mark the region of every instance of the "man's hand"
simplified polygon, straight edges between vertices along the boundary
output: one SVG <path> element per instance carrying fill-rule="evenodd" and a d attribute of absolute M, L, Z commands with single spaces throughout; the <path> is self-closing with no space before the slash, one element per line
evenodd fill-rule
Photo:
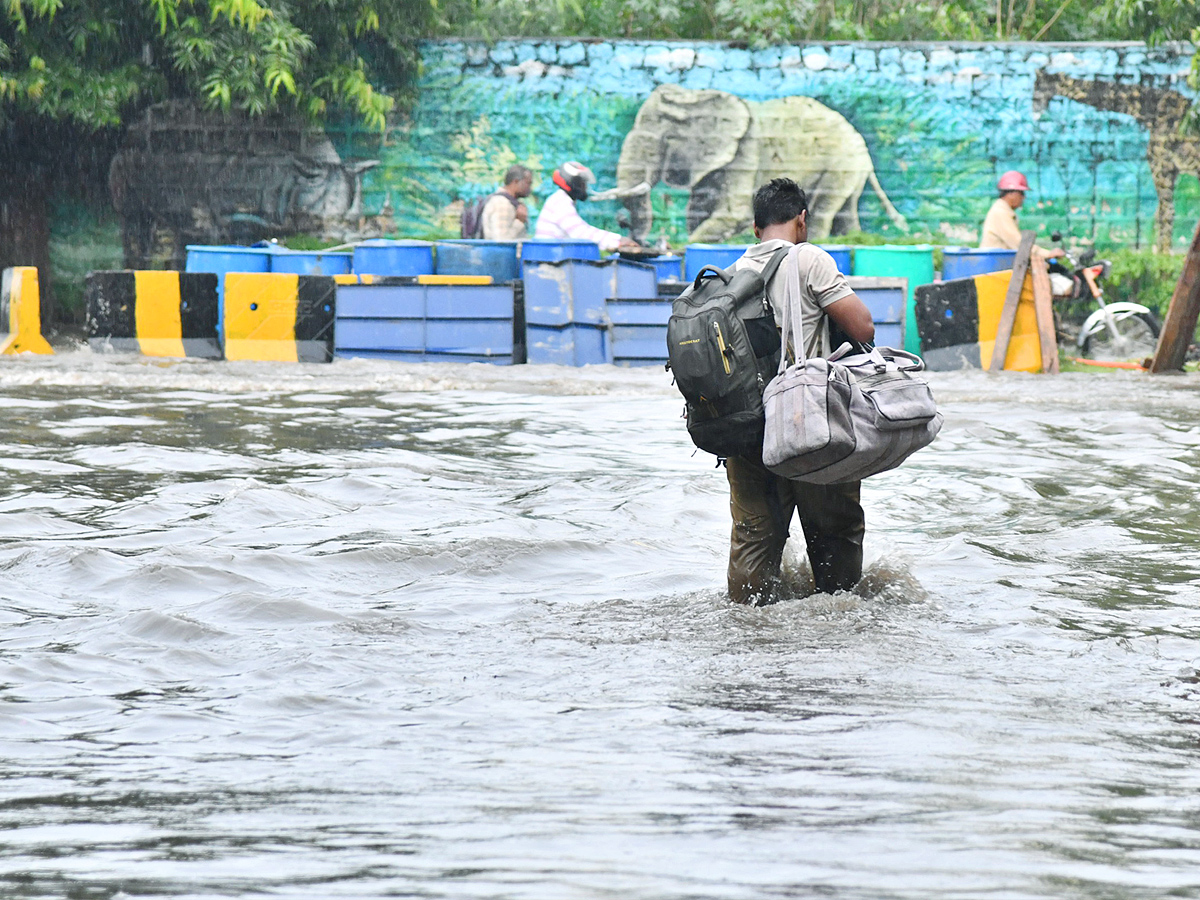
<path fill-rule="evenodd" d="M 514 215 L 516 220 L 526 224 L 528 223 L 529 215 L 529 211 L 527 205 L 522 202 L 516 206 Z"/>
<path fill-rule="evenodd" d="M 619 249 L 640 249 L 641 245 L 636 241 L 628 237 L 622 237 L 619 244 Z"/>
<path fill-rule="evenodd" d="M 1054 248 L 1045 254 L 1046 258 L 1049 259 L 1059 258 L 1065 256 L 1065 251 L 1061 248 Z"/>

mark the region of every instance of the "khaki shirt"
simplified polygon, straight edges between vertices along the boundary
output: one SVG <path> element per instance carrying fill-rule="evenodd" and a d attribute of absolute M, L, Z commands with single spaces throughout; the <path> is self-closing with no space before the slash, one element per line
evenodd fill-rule
<path fill-rule="evenodd" d="M 1018 249 L 1021 238 L 1016 212 L 1002 197 L 998 197 L 993 203 L 988 212 L 983 223 L 982 236 L 979 247 L 987 249 Z"/>
<path fill-rule="evenodd" d="M 1021 232 L 1015 210 L 1002 198 L 997 198 L 988 212 L 983 225 L 983 234 L 979 247 L 983 249 L 1006 249 L 1015 250 L 1019 248 Z M 1035 254 L 1044 258 L 1052 252 L 1035 245 L 1032 249 Z"/>
<path fill-rule="evenodd" d="M 514 241 L 526 239 L 527 231 L 526 224 L 516 218 L 516 208 L 512 200 L 507 195 L 493 195 L 484 206 L 481 217 L 483 239 L 498 241 Z"/>
<path fill-rule="evenodd" d="M 803 326 L 805 357 L 824 357 L 830 354 L 828 320 L 825 309 L 833 303 L 854 293 L 844 275 L 837 269 L 835 261 L 825 250 L 808 243 L 794 245 L 783 239 L 774 239 L 752 246 L 735 264 L 735 268 L 752 267 L 761 273 L 776 250 L 796 246 L 800 248 L 794 259 L 799 268 L 801 289 L 800 308 L 792 307 L 788 316 L 794 318 L 798 313 Z M 781 329 L 788 266 L 792 264 L 792 257 L 787 257 L 782 263 L 775 276 L 767 286 L 767 292 L 777 324 Z"/>

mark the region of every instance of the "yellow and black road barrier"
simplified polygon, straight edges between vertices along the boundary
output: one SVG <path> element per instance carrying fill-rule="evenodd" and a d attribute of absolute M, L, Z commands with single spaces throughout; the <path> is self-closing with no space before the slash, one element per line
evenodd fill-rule
<path fill-rule="evenodd" d="M 37 267 L 19 266 L 4 269 L 0 279 L 0 355 L 27 353 L 50 355 L 53 351 L 41 332 L 40 292 Z"/>
<path fill-rule="evenodd" d="M 356 275 L 318 276 L 283 273 L 230 273 L 225 275 L 223 322 L 226 359 L 319 362 L 331 362 L 333 355 L 336 285 L 358 283 Z"/>
<path fill-rule="evenodd" d="M 174 271 L 110 271 L 89 273 L 86 280 L 85 291 L 89 343 L 96 349 L 105 348 L 157 357 L 191 357 L 220 359 L 222 354 L 218 333 L 217 275 L 208 273 L 185 273 Z"/>
<path fill-rule="evenodd" d="M 923 357 L 929 370 L 949 370 L 967 368 L 989 368 L 1011 275 L 1008 270 L 920 286 L 915 289 L 915 311 Z M 1037 372 L 1042 370 L 1041 350 L 1031 280 L 1028 274 L 1022 288 L 1011 338 L 1008 345 L 1004 369 Z"/>

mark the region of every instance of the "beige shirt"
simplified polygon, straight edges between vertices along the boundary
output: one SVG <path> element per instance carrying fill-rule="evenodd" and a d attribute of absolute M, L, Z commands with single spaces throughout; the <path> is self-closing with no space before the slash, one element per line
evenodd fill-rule
<path fill-rule="evenodd" d="M 805 357 L 826 356 L 830 353 L 828 321 L 825 309 L 833 303 L 850 295 L 853 291 L 829 254 L 817 246 L 807 243 L 796 245 L 781 239 L 774 239 L 752 246 L 735 264 L 735 268 L 751 267 L 761 272 L 776 250 L 795 246 L 800 248 L 794 257 L 785 258 L 775 276 L 767 286 L 767 293 L 778 326 L 782 328 L 782 311 L 784 307 L 787 270 L 793 259 L 799 268 L 801 290 L 800 309 L 793 307 L 789 312 L 790 317 L 800 315 L 803 326 Z"/>
<path fill-rule="evenodd" d="M 1002 197 L 998 197 L 993 203 L 984 219 L 980 248 L 993 249 L 1008 249 L 1015 250 L 1019 247 L 1021 235 L 1016 212 Z"/>
<path fill-rule="evenodd" d="M 1019 248 L 1021 232 L 1015 210 L 1002 198 L 997 198 L 988 212 L 983 225 L 983 234 L 979 247 L 983 249 L 1006 249 L 1015 250 Z M 1035 255 L 1046 257 L 1052 252 L 1035 245 L 1032 249 Z"/>
<path fill-rule="evenodd" d="M 510 199 L 503 195 L 493 195 L 485 204 L 481 217 L 483 240 L 512 241 L 523 240 L 527 235 L 526 223 L 522 222 L 516 218 L 516 208 Z"/>

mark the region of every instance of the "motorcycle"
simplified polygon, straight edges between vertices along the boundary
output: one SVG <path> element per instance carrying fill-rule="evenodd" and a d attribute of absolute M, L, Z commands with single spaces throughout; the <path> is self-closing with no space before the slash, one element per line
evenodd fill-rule
<path fill-rule="evenodd" d="M 1142 359 L 1154 355 L 1161 326 L 1155 314 L 1148 307 L 1132 302 L 1105 303 L 1100 283 L 1111 271 L 1111 263 L 1107 260 L 1095 260 L 1094 251 L 1086 251 L 1076 260 L 1064 252 L 1064 256 L 1048 261 L 1053 300 L 1063 304 L 1082 302 L 1088 304 L 1095 302 L 1099 308 L 1090 313 L 1080 327 L 1076 341 L 1082 357 L 1104 361 Z M 1062 242 L 1062 234 L 1056 231 L 1051 236 L 1052 242 Z"/>

